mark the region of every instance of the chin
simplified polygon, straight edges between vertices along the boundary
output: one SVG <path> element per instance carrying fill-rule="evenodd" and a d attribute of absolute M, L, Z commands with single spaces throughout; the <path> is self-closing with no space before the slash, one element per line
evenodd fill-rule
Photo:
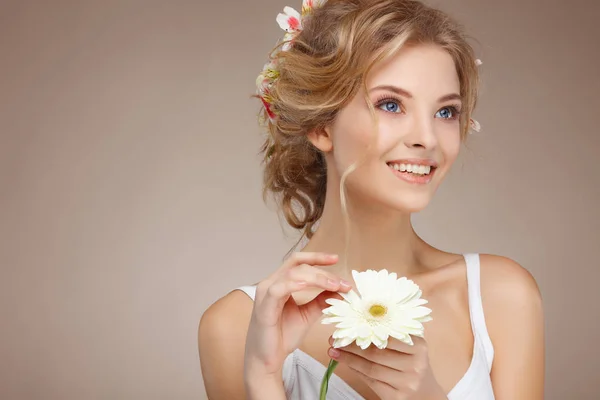
<path fill-rule="evenodd" d="M 357 205 L 361 203 L 363 207 L 380 211 L 387 210 L 393 213 L 411 214 L 423 211 L 430 203 L 437 189 L 440 180 L 439 178 L 426 184 L 415 184 L 399 181 L 394 176 L 391 181 L 388 176 L 377 176 L 375 179 L 371 178 L 361 177 L 353 181 L 349 179 L 347 183 L 348 197 L 351 202 L 355 201 Z M 358 182 L 363 183 L 357 185 Z"/>
<path fill-rule="evenodd" d="M 391 199 L 386 199 L 387 206 L 397 211 L 403 213 L 410 214 L 419 212 L 424 210 L 430 203 L 432 197 L 430 193 L 406 193 Z"/>

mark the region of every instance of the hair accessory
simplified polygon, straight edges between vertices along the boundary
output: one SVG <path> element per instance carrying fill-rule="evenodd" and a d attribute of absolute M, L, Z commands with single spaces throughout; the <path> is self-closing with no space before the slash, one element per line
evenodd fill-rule
<path fill-rule="evenodd" d="M 471 130 L 469 133 L 471 134 L 474 132 L 480 132 L 481 128 L 481 124 L 476 120 L 472 118 L 471 118 L 469 122 L 469 123 Z M 481 66 L 483 63 L 481 59 L 476 59 L 475 61 L 475 65 L 477 66 Z"/>
<path fill-rule="evenodd" d="M 324 4 L 327 0 L 303 0 L 301 13 L 288 6 L 284 7 L 283 13 L 279 13 L 276 20 L 279 25 L 285 32 L 282 42 L 281 51 L 287 51 L 292 47 L 294 39 L 302 30 L 302 19 L 311 13 L 313 9 Z M 276 54 L 271 54 L 269 62 L 265 64 L 262 71 L 256 80 L 257 90 L 257 94 L 266 110 L 268 116 L 271 121 L 276 120 L 276 115 L 272 108 L 272 99 L 270 92 L 272 85 L 279 78 L 278 61 Z"/>

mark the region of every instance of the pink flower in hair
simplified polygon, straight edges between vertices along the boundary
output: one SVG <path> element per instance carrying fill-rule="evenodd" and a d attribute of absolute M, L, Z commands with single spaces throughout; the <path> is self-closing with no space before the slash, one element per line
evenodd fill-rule
<path fill-rule="evenodd" d="M 284 43 L 282 47 L 282 51 L 287 51 L 291 47 L 291 43 L 298 32 L 299 33 L 302 29 L 302 18 L 299 12 L 292 8 L 293 7 L 286 6 L 283 13 L 278 14 L 276 20 L 279 25 L 282 29 L 286 31 L 284 38 Z"/>
<path fill-rule="evenodd" d="M 302 11 L 302 16 L 304 16 L 311 12 L 313 9 L 321 6 L 327 1 L 323 0 L 303 0 Z"/>
<path fill-rule="evenodd" d="M 279 13 L 276 19 L 280 27 L 287 32 L 296 32 L 302 29 L 301 17 L 300 13 L 291 7 L 287 6 L 284 9 L 284 13 Z"/>
<path fill-rule="evenodd" d="M 276 20 L 280 27 L 286 32 L 283 38 L 284 42 L 281 48 L 282 52 L 289 50 L 295 37 L 303 30 L 302 19 L 316 7 L 324 4 L 327 0 L 303 0 L 302 7 L 302 13 L 300 13 L 293 8 L 288 6 L 284 7 L 284 12 L 278 14 Z M 257 93 L 270 119 L 275 120 L 276 114 L 273 110 L 273 100 L 269 92 L 275 82 L 279 77 L 278 59 L 275 54 L 270 60 L 269 63 L 265 64 L 260 74 L 256 79 Z"/>
<path fill-rule="evenodd" d="M 269 118 L 269 119 L 274 120 L 276 119 L 276 115 L 275 114 L 272 110 L 271 108 L 271 104 L 263 96 L 259 96 L 266 111 Z"/>

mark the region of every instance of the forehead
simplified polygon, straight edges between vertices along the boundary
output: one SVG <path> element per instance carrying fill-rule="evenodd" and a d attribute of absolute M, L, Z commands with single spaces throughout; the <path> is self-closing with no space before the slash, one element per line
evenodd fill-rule
<path fill-rule="evenodd" d="M 438 98 L 442 95 L 454 92 L 459 93 L 460 84 L 454 61 L 450 54 L 439 46 L 433 45 L 412 45 L 405 46 L 395 55 L 374 67 L 369 74 L 367 81 L 367 88 L 382 85 L 391 85 L 398 86 L 412 93 L 416 98 L 430 96 Z"/>

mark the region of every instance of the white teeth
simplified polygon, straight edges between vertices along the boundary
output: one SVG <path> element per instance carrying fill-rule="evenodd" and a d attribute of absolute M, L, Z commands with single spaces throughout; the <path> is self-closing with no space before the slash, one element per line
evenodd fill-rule
<path fill-rule="evenodd" d="M 403 164 L 389 164 L 391 168 L 392 168 L 398 171 L 404 172 L 408 172 L 421 175 L 426 175 L 430 174 L 431 170 L 431 166 L 425 165 Z"/>

